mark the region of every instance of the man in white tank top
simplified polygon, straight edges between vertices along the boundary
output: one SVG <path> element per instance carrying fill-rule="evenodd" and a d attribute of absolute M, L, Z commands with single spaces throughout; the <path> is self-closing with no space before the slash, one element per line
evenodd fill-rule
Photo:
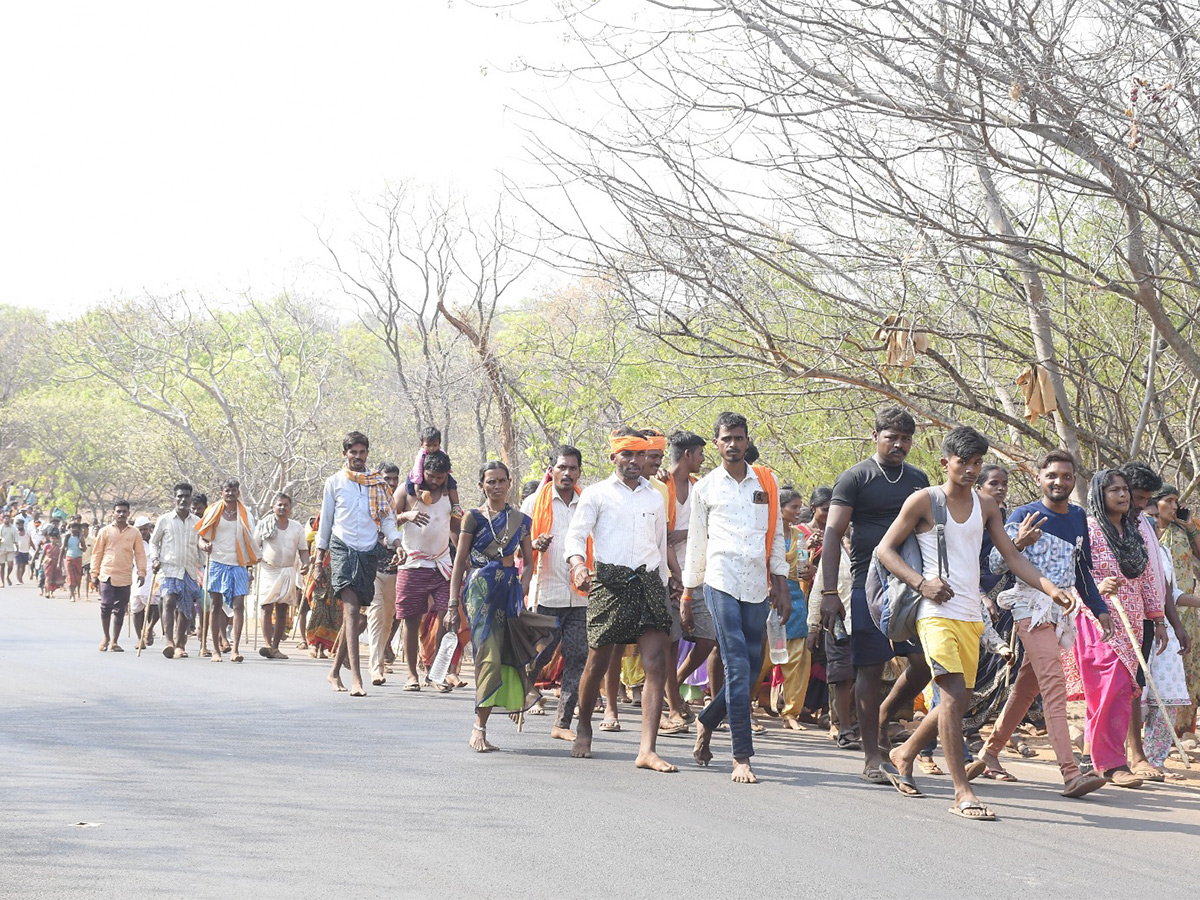
<path fill-rule="evenodd" d="M 937 735 L 955 788 L 955 803 L 949 812 L 968 820 L 993 821 L 995 816 L 973 793 L 963 758 L 962 719 L 969 706 L 979 657 L 979 643 L 984 631 L 979 575 L 979 561 L 985 527 L 1016 577 L 1036 585 L 1061 604 L 1070 606 L 1070 598 L 1045 577 L 1015 548 L 1005 531 L 1002 515 L 994 500 L 973 490 L 989 446 L 988 439 L 972 428 L 963 426 L 953 429 L 944 440 L 941 464 L 947 475 L 944 485 L 913 493 L 878 546 L 879 560 L 889 571 L 921 595 L 917 627 L 923 650 L 941 694 L 941 702 L 926 716 L 905 744 L 890 751 L 892 765 L 883 770 L 903 796 L 922 796 L 911 775 L 916 755 Z M 939 566 L 939 547 L 931 492 L 940 490 L 945 495 L 946 515 L 944 530 L 945 558 Z M 923 570 L 919 573 L 905 563 L 899 550 L 913 531 L 921 547 Z"/>
<path fill-rule="evenodd" d="M 420 623 L 426 613 L 432 611 L 438 620 L 434 646 L 440 645 L 445 630 L 444 621 L 450 601 L 451 543 L 451 507 L 448 484 L 451 459 L 440 450 L 427 455 L 424 462 L 424 480 L 416 497 L 397 489 L 396 500 L 399 509 L 397 520 L 401 527 L 403 560 L 397 570 L 396 585 L 396 614 L 404 623 L 405 653 L 408 675 L 404 691 L 420 691 L 421 685 L 417 670 Z M 432 686 L 440 692 L 449 692 L 450 686 L 443 684 Z M 429 504 L 420 499 L 422 494 L 429 498 Z"/>

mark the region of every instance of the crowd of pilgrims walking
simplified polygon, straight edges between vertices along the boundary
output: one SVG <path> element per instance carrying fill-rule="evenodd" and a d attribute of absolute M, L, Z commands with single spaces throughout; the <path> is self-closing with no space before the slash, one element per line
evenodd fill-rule
<path fill-rule="evenodd" d="M 864 754 L 863 780 L 922 797 L 915 773 L 945 775 L 932 754 L 938 744 L 955 791 L 951 814 L 983 822 L 996 817 L 972 790 L 976 779 L 1016 782 L 1000 760 L 1002 749 L 1034 756 L 1018 730 L 1032 726 L 1048 736 L 1069 799 L 1109 785 L 1129 789 L 1173 777 L 1164 764 L 1179 734 L 1194 730 L 1200 681 L 1200 600 L 1196 596 L 1200 532 L 1174 488 L 1143 462 L 1097 472 L 1085 488 L 1086 508 L 1072 504 L 1077 465 L 1069 452 L 1050 450 L 1035 463 L 1039 497 L 1010 511 L 1008 470 L 987 460 L 987 437 L 965 426 L 945 434 L 938 485 L 906 461 L 917 425 L 907 412 L 889 406 L 875 415 L 874 454 L 804 497 L 760 463 L 745 417 L 721 412 L 710 436 L 624 427 L 611 432 L 608 460 L 589 460 L 568 444 L 551 451 L 544 479 L 527 483 L 516 508 L 507 466 L 490 460 L 478 472 L 482 504 L 465 509 L 438 431 L 428 427 L 407 477 L 393 464 L 371 468 L 367 435 L 351 431 L 343 441 L 344 466 L 325 481 L 319 513 L 302 524 L 284 492 L 256 522 L 230 478 L 213 504 L 186 483 L 175 484 L 173 511 L 133 520 L 124 500 L 94 537 L 79 519 L 47 525 L 10 506 L 0 527 L 0 581 L 22 580 L 28 566 L 47 597 L 66 586 L 72 601 L 97 589 L 104 634 L 99 650 L 116 653 L 126 611 L 132 612 L 139 654 L 161 634 L 164 657 L 185 660 L 193 634 L 203 659 L 244 662 L 246 598 L 261 621 L 261 658 L 285 661 L 280 642 L 298 628 L 301 650 L 332 661 L 328 682 L 351 697 L 366 696 L 359 642 L 366 636 L 366 679 L 379 686 L 399 668 L 406 692 L 470 687 L 460 672 L 469 645 L 476 693 L 469 748 L 488 753 L 490 714 L 498 708 L 523 726 L 526 715 L 546 715 L 546 688 L 558 696 L 549 736 L 568 743 L 571 757 L 590 758 L 596 732 L 620 732 L 619 700 L 642 708 L 637 767 L 668 773 L 678 768 L 659 753 L 659 735 L 695 734 L 691 761 L 709 766 L 715 732 L 727 728 L 734 783 L 754 783 L 754 739 L 767 712 L 794 731 L 827 724 L 838 748 Z M 1087 701 L 1080 754 L 1067 722 L 1070 699 Z M 913 706 L 924 714 L 910 733 L 894 723 Z M 705 476 L 706 450 L 718 458 Z M 584 471 L 598 480 L 581 489 Z"/>

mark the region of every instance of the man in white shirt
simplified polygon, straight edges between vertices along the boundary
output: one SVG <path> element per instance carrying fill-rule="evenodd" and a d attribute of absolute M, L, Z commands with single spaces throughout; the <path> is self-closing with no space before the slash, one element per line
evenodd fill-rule
<path fill-rule="evenodd" d="M 551 469 L 539 489 L 522 503 L 521 511 L 532 519 L 531 537 L 535 556 L 529 601 L 539 614 L 556 617 L 563 658 L 560 699 L 551 738 L 572 741 L 577 738 L 571 726 L 579 696 L 579 681 L 588 656 L 587 623 L 587 595 L 576 591 L 571 582 L 566 556 L 566 539 L 570 524 L 577 508 L 581 491 L 578 485 L 582 464 L 581 452 L 571 445 L 561 445 L 550 454 Z M 530 666 L 534 677 L 553 653 L 553 644 Z"/>
<path fill-rule="evenodd" d="M 199 550 L 195 533 L 201 519 L 192 512 L 193 489 L 191 483 L 179 482 L 173 488 L 175 508 L 170 514 L 159 516 L 150 538 L 153 571 L 161 578 L 160 588 L 165 600 L 163 615 L 168 643 L 162 654 L 168 658 L 187 658 L 186 643 L 196 604 L 202 594 L 196 575 L 199 564 Z"/>
<path fill-rule="evenodd" d="M 381 531 L 387 546 L 395 548 L 401 541 L 386 480 L 381 472 L 368 472 L 366 464 L 369 448 L 369 438 L 360 432 L 352 431 L 343 440 L 344 467 L 326 480 L 316 542 L 316 564 L 321 572 L 328 555 L 331 594 L 343 601 L 342 640 L 334 655 L 333 667 L 328 679 L 338 693 L 347 690 L 341 681 L 340 669 L 347 664 L 351 671 L 351 697 L 365 696 L 359 657 L 359 638 L 365 626 L 365 617 L 360 610 L 374 601 L 376 574 L 380 560 L 386 551 L 380 546 L 379 535 Z"/>
<path fill-rule="evenodd" d="M 753 754 L 751 700 L 763 660 L 764 632 L 770 606 L 774 606 L 785 623 L 791 612 L 778 484 L 766 466 L 750 466 L 744 461 L 749 442 L 747 420 L 739 414 L 722 411 L 714 425 L 714 443 L 723 463 L 695 484 L 686 551 L 683 604 L 686 609 L 701 586 L 714 623 L 725 672 L 724 688 L 697 718 L 697 740 L 694 754 L 697 764 L 707 766 L 712 757 L 709 746 L 713 732 L 728 715 L 734 762 L 732 780 L 736 783 L 757 783 L 749 761 Z"/>
<path fill-rule="evenodd" d="M 677 772 L 677 767 L 660 758 L 655 749 L 663 698 L 667 650 L 672 623 L 666 588 L 668 577 L 666 512 L 661 496 L 642 475 L 649 442 L 632 428 L 621 427 L 610 436 L 610 458 L 616 470 L 612 476 L 583 490 L 569 528 L 565 548 L 573 585 L 589 594 L 587 628 L 590 651 L 580 684 L 579 719 L 571 756 L 578 758 L 591 757 L 592 717 L 600 685 L 616 644 L 637 643 L 647 676 L 643 696 L 641 745 L 634 765 L 660 772 Z M 590 572 L 586 563 L 588 538 L 592 537 L 595 569 Z"/>
<path fill-rule="evenodd" d="M 12 584 L 12 575 L 18 548 L 18 533 L 11 513 L 6 513 L 3 518 L 3 524 L 0 524 L 0 586 L 7 586 Z"/>
<path fill-rule="evenodd" d="M 16 579 L 18 584 L 22 584 L 25 571 L 28 567 L 34 548 L 32 536 L 29 531 L 31 525 L 28 519 L 19 517 L 14 521 L 18 532 L 17 540 L 16 565 Z"/>
<path fill-rule="evenodd" d="M 258 569 L 257 599 L 260 607 L 264 644 L 259 650 L 259 655 L 267 659 L 287 660 L 287 656 L 278 649 L 286 630 L 288 607 L 297 604 L 296 583 L 302 565 L 307 566 L 309 555 L 304 526 L 291 518 L 293 499 L 288 493 L 278 492 L 274 497 L 272 513 L 265 515 L 256 527 L 256 537 L 262 549 L 262 556 Z"/>

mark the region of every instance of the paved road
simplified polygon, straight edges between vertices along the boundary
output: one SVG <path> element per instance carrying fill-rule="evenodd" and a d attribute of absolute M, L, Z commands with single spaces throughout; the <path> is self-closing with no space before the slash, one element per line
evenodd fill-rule
<path fill-rule="evenodd" d="M 532 718 L 522 735 L 503 718 L 490 731 L 501 752 L 479 756 L 468 751 L 472 693 L 406 694 L 391 682 L 358 701 L 328 689 L 324 664 L 304 657 L 276 663 L 248 656 L 245 664 L 166 660 L 158 653 L 98 654 L 98 605 L 39 599 L 30 588 L 0 589 L 4 627 L 0 634 L 0 897 L 154 897 L 397 896 L 547 897 L 1002 896 L 1049 893 L 1070 896 L 1179 896 L 1191 879 L 1182 863 L 1200 846 L 1200 792 L 1166 785 L 1133 792 L 1108 789 L 1083 802 L 1057 796 L 1056 770 L 1045 764 L 1011 763 L 1022 783 L 981 788 L 1003 821 L 991 824 L 962 822 L 947 814 L 951 793 L 945 777 L 920 781 L 933 796 L 917 801 L 859 781 L 860 759 L 812 732 L 796 735 L 773 731 L 758 743 L 759 787 L 733 786 L 724 767 L 665 776 L 633 769 L 634 729 L 599 740 L 593 761 L 569 760 L 566 745 L 548 740 L 549 718 Z M 688 739 L 662 738 L 662 753 L 682 765 L 690 759 Z"/>

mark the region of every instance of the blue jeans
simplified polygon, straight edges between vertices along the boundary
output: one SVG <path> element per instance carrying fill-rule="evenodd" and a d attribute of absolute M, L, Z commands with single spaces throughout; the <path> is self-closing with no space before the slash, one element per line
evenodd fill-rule
<path fill-rule="evenodd" d="M 725 672 L 724 692 L 713 699 L 699 717 L 706 729 L 713 730 L 728 716 L 734 759 L 748 759 L 754 755 L 751 726 L 751 702 L 754 685 L 763 663 L 765 625 L 770 607 L 768 602 L 753 603 L 740 601 L 728 594 L 705 585 L 705 599 L 713 619 Z"/>

